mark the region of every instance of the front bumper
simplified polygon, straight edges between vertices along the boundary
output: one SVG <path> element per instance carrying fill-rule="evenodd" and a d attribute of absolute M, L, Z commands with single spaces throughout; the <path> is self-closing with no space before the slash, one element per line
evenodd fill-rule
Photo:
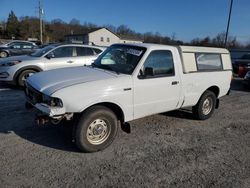
<path fill-rule="evenodd" d="M 13 82 L 13 78 L 14 74 L 13 69 L 12 71 L 11 67 L 7 67 L 7 66 L 5 67 L 0 67 L 0 81 L 7 82 Z"/>
<path fill-rule="evenodd" d="M 0 78 L 8 78 L 9 77 L 9 73 L 7 72 L 0 72 Z"/>
<path fill-rule="evenodd" d="M 61 118 L 61 116 L 63 116 L 66 112 L 65 113 L 65 108 L 63 107 L 53 107 L 46 105 L 48 104 L 41 103 L 37 103 L 39 104 L 35 104 L 34 107 L 40 111 L 44 114 L 45 114 L 50 117 L 53 118 L 58 119 L 56 118 Z"/>
<path fill-rule="evenodd" d="M 29 105 L 25 105 L 28 106 L 32 106 L 34 107 L 41 112 L 46 115 L 52 118 L 57 119 L 62 117 L 65 113 L 65 107 L 49 106 L 51 105 L 45 104 L 42 100 L 42 93 L 36 90 L 30 86 L 27 85 L 25 89 L 26 100 Z"/>

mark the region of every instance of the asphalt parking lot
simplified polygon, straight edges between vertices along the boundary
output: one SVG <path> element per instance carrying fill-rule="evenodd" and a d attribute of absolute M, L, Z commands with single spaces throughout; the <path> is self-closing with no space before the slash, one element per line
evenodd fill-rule
<path fill-rule="evenodd" d="M 250 188 L 250 92 L 242 88 L 241 80 L 233 80 L 231 95 L 222 98 L 219 109 L 215 113 L 212 118 L 206 121 L 200 121 L 194 120 L 191 114 L 185 111 L 177 111 L 148 117 L 131 122 L 131 134 L 120 131 L 114 143 L 104 151 L 90 154 L 80 153 L 71 141 L 70 133 L 64 128 L 56 126 L 47 126 L 39 127 L 34 125 L 34 115 L 24 109 L 24 95 L 22 91 L 5 85 L 0 85 L 0 187 L 124 187 L 241 187 Z"/>

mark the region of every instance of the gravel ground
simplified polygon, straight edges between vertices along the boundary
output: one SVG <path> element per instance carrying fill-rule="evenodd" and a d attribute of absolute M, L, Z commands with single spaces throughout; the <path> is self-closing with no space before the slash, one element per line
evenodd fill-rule
<path fill-rule="evenodd" d="M 241 187 L 250 188 L 250 120 L 249 116 L 250 108 L 250 92 L 242 89 L 240 80 L 234 80 L 231 95 L 225 97 L 221 100 L 220 107 L 208 121 L 196 121 L 188 111 L 178 111 L 156 115 L 130 122 L 131 128 L 131 134 L 120 131 L 116 139 L 112 145 L 103 151 L 96 153 L 88 154 L 80 153 L 71 141 L 70 133 L 64 128 L 56 126 L 47 126 L 39 127 L 34 125 L 32 114 L 24 109 L 24 96 L 22 91 L 15 89 L 5 90 L 5 85 L 0 85 L 0 131 L 0 187 L 122 187 Z"/>

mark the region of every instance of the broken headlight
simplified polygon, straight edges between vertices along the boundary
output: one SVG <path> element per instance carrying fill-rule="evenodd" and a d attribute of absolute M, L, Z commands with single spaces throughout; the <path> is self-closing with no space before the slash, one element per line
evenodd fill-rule
<path fill-rule="evenodd" d="M 44 103 L 52 107 L 63 107 L 63 103 L 61 99 L 52 97 L 45 95 L 43 95 L 43 103 Z"/>

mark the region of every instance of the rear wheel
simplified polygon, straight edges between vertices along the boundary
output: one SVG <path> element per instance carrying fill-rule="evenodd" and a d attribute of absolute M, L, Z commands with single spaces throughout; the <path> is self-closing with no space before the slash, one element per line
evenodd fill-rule
<path fill-rule="evenodd" d="M 86 152 L 94 152 L 102 150 L 109 146 L 113 141 L 117 133 L 118 125 L 117 117 L 116 116 L 110 109 L 103 106 L 95 106 L 85 111 L 82 115 L 76 124 L 75 133 L 75 138 L 76 144 L 81 151 Z"/>
<path fill-rule="evenodd" d="M 8 57 L 8 53 L 3 51 L 4 52 L 0 52 L 0 57 L 3 58 Z"/>
<path fill-rule="evenodd" d="M 27 78 L 37 72 L 33 70 L 24 70 L 26 71 L 22 71 L 19 75 L 17 79 L 17 85 L 23 87 L 25 82 Z"/>
<path fill-rule="evenodd" d="M 204 120 L 210 118 L 212 115 L 214 111 L 216 104 L 216 97 L 214 93 L 210 91 L 206 91 L 201 97 L 199 101 L 196 106 L 194 106 L 192 110 L 195 117 L 200 120 Z"/>

